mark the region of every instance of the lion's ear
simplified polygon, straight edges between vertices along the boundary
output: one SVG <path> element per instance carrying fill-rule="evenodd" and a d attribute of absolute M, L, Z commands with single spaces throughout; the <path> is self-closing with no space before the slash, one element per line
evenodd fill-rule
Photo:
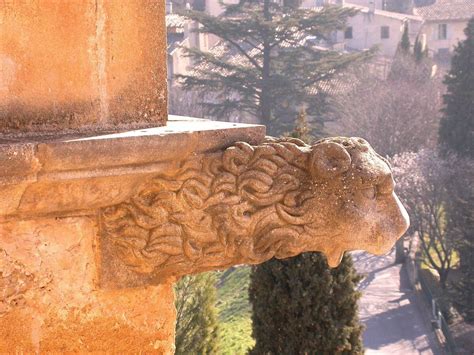
<path fill-rule="evenodd" d="M 310 154 L 309 167 L 311 174 L 314 178 L 327 179 L 335 177 L 349 170 L 351 163 L 351 157 L 345 148 L 340 144 L 332 142 L 322 142 L 313 146 Z"/>

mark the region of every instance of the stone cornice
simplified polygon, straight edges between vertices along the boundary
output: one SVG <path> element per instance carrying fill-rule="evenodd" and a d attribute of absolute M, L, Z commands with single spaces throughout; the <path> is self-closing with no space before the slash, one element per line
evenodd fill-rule
<path fill-rule="evenodd" d="M 148 178 L 172 168 L 180 161 L 190 156 L 224 149 L 236 141 L 245 141 L 256 145 L 263 140 L 265 133 L 265 126 L 216 122 L 175 116 L 171 116 L 167 126 L 98 136 L 58 138 L 50 139 L 37 137 L 29 138 L 0 138 L 0 220 L 29 216 L 74 214 L 89 211 L 126 200 L 134 193 L 136 188 Z"/>

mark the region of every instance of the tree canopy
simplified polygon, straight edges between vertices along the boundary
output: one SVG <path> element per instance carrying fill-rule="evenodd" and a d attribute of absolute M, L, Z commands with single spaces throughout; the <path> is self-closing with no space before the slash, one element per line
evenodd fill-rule
<path fill-rule="evenodd" d="M 472 163 L 474 156 L 474 18 L 471 18 L 465 31 L 466 39 L 458 44 L 454 52 L 451 69 L 445 79 L 447 90 L 444 100 L 445 106 L 439 132 L 439 139 L 442 152 L 450 159 L 451 153 L 467 161 L 458 168 L 463 173 L 451 182 L 451 194 L 449 203 L 447 207 L 447 212 L 452 221 L 448 226 L 457 241 L 457 248 L 460 258 L 460 268 L 462 275 L 461 280 L 456 285 L 458 296 L 456 301 L 465 317 L 470 321 L 474 321 L 474 218 L 472 212 L 474 208 L 474 193 L 472 187 L 472 178 L 473 174 Z M 470 165 L 471 169 L 466 172 L 463 168 Z"/>
<path fill-rule="evenodd" d="M 215 307 L 216 299 L 216 290 L 215 288 L 216 278 L 214 273 L 205 273 L 197 275 L 188 275 L 184 277 L 175 286 L 177 318 L 175 344 L 176 349 L 174 354 L 216 354 L 218 345 L 218 330 L 217 311 Z"/>
<path fill-rule="evenodd" d="M 473 127 L 474 119 L 474 18 L 469 21 L 467 28 L 465 29 L 466 39 L 458 44 L 454 52 L 451 69 L 445 80 L 447 87 L 447 92 L 444 98 L 445 105 L 444 114 L 441 123 L 439 134 L 440 143 L 444 151 L 448 151 L 472 158 L 474 157 L 474 131 Z"/>
<path fill-rule="evenodd" d="M 361 278 L 355 272 L 350 255 L 346 254 L 338 268 L 329 269 L 325 257 L 320 253 L 305 253 L 295 257 L 283 260 L 273 259 L 254 268 L 251 277 L 249 295 L 253 310 L 252 318 L 253 324 L 253 333 L 256 343 L 250 354 L 363 354 L 362 335 L 363 328 L 358 319 L 357 301 L 361 294 L 354 289 Z"/>
<path fill-rule="evenodd" d="M 323 95 L 320 84 L 327 83 L 350 64 L 369 57 L 373 52 L 345 54 L 332 50 L 325 44 L 330 43 L 336 31 L 345 29 L 347 18 L 355 14 L 356 10 L 339 6 L 327 6 L 318 10 L 298 8 L 294 2 L 277 3 L 270 0 L 244 2 L 234 5 L 223 5 L 225 10 L 221 15 L 216 17 L 202 12 L 189 10 L 183 13 L 189 19 L 198 23 L 197 32 L 216 36 L 221 40 L 211 51 L 203 51 L 197 48 L 187 48 L 186 52 L 196 64 L 193 72 L 188 75 L 181 75 L 180 79 L 185 89 L 198 89 L 206 94 L 213 93 L 212 100 L 202 100 L 211 116 L 219 118 L 237 112 L 241 116 L 246 114 L 269 126 L 270 133 L 275 135 L 292 130 L 297 114 L 303 106 L 311 122 L 320 119 L 321 102 Z"/>

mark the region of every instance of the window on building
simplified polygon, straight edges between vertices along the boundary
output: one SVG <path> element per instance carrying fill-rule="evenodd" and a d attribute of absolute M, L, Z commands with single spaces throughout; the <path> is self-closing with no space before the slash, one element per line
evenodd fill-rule
<path fill-rule="evenodd" d="M 317 7 L 324 6 L 325 4 L 325 0 L 315 0 L 315 6 Z"/>
<path fill-rule="evenodd" d="M 447 24 L 439 24 L 438 27 L 438 38 L 439 40 L 443 40 L 447 39 Z"/>
<path fill-rule="evenodd" d="M 353 28 L 351 27 L 347 27 L 345 30 L 344 34 L 344 38 L 347 39 L 352 39 L 353 37 Z"/>
<path fill-rule="evenodd" d="M 386 39 L 390 38 L 390 28 L 387 26 L 381 26 L 381 39 Z"/>

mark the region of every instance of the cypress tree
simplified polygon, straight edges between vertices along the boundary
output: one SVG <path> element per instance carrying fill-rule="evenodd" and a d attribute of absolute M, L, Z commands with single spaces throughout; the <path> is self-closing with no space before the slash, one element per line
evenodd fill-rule
<path fill-rule="evenodd" d="M 429 53 L 427 45 L 422 43 L 419 38 L 419 36 L 417 36 L 414 44 L 414 48 L 413 55 L 416 63 L 419 64 L 427 60 L 425 59 L 429 57 L 428 56 Z"/>
<path fill-rule="evenodd" d="M 454 52 L 451 69 L 445 79 L 447 87 L 447 93 L 444 97 L 445 107 L 439 130 L 439 141 L 442 152 L 448 156 L 452 153 L 465 160 L 469 160 L 471 165 L 474 157 L 474 61 L 474 18 L 472 18 L 465 29 L 466 39 L 458 44 Z M 472 187 L 472 175 L 469 177 L 461 176 L 457 179 L 453 179 L 453 184 L 451 200 L 447 208 L 453 222 L 449 227 L 458 245 L 458 250 L 460 258 L 460 269 L 462 276 L 460 282 L 455 285 L 457 292 L 457 303 L 467 320 L 474 321 L 474 224 L 472 212 L 474 208 L 474 193 Z M 462 176 L 466 174 L 461 167 Z"/>
<path fill-rule="evenodd" d="M 257 119 L 267 126 L 270 134 L 278 135 L 292 130 L 299 106 L 306 104 L 306 113 L 310 121 L 321 119 L 319 112 L 320 100 L 315 98 L 319 82 L 326 82 L 340 73 L 351 64 L 371 56 L 373 51 L 358 53 L 344 54 L 331 50 L 321 50 L 321 46 L 336 30 L 344 30 L 347 18 L 354 15 L 357 11 L 350 8 L 338 6 L 326 6 L 320 11 L 298 7 L 298 1 L 282 1 L 264 0 L 248 1 L 244 0 L 234 5 L 221 4 L 225 10 L 221 15 L 216 17 L 199 11 L 187 11 L 182 14 L 199 25 L 197 32 L 217 36 L 221 41 L 216 50 L 202 51 L 196 48 L 184 48 L 195 64 L 193 72 L 188 75 L 180 75 L 179 79 L 185 89 L 199 90 L 205 94 L 201 103 L 212 117 L 223 117 L 234 114 L 240 117 L 245 114 Z M 206 100 L 206 95 L 211 95 L 212 99 Z"/>
<path fill-rule="evenodd" d="M 200 354 L 213 354 L 217 353 L 218 343 L 218 330 L 217 311 L 215 307 L 216 299 L 216 291 L 215 287 L 216 279 L 215 273 L 210 272 L 197 275 L 188 275 L 183 277 L 176 285 L 175 289 L 176 299 L 175 304 L 177 312 L 176 332 L 175 339 L 175 355 Z"/>
<path fill-rule="evenodd" d="M 306 111 L 303 107 L 299 112 L 296 121 L 296 126 L 294 131 L 291 135 L 292 137 L 302 139 L 300 140 L 306 141 L 310 141 L 311 139 L 311 132 L 310 134 L 311 129 L 307 119 Z"/>
<path fill-rule="evenodd" d="M 354 269 L 351 255 L 345 254 L 338 268 L 330 269 L 323 254 L 313 252 L 282 260 L 273 259 L 252 268 L 249 290 L 249 299 L 252 305 L 252 331 L 256 344 L 249 354 L 363 354 L 363 348 L 361 336 L 363 328 L 358 319 L 358 308 L 357 304 L 360 294 L 355 288 L 361 277 Z M 301 109 L 296 120 L 297 124 L 292 134 L 293 137 L 308 141 L 311 139 L 309 126 L 305 110 Z"/>
<path fill-rule="evenodd" d="M 425 56 L 425 51 L 423 50 L 423 46 L 417 35 L 414 46 L 414 52 L 413 54 L 416 62 L 419 63 L 422 61 Z"/>
<path fill-rule="evenodd" d="M 408 26 L 409 25 L 405 24 L 404 29 L 401 40 L 399 46 L 400 49 L 402 53 L 407 54 L 411 53 L 410 52 L 410 48 L 411 46 L 408 31 Z"/>
<path fill-rule="evenodd" d="M 249 290 L 249 296 L 253 310 L 252 319 L 253 335 L 257 343 L 249 354 L 363 354 L 363 348 L 361 337 L 363 327 L 359 324 L 357 302 L 361 294 L 354 289 L 361 278 L 355 273 L 350 255 L 346 254 L 337 268 L 329 269 L 325 257 L 320 253 L 305 253 L 292 258 L 283 260 L 274 259 L 253 268 Z"/>

